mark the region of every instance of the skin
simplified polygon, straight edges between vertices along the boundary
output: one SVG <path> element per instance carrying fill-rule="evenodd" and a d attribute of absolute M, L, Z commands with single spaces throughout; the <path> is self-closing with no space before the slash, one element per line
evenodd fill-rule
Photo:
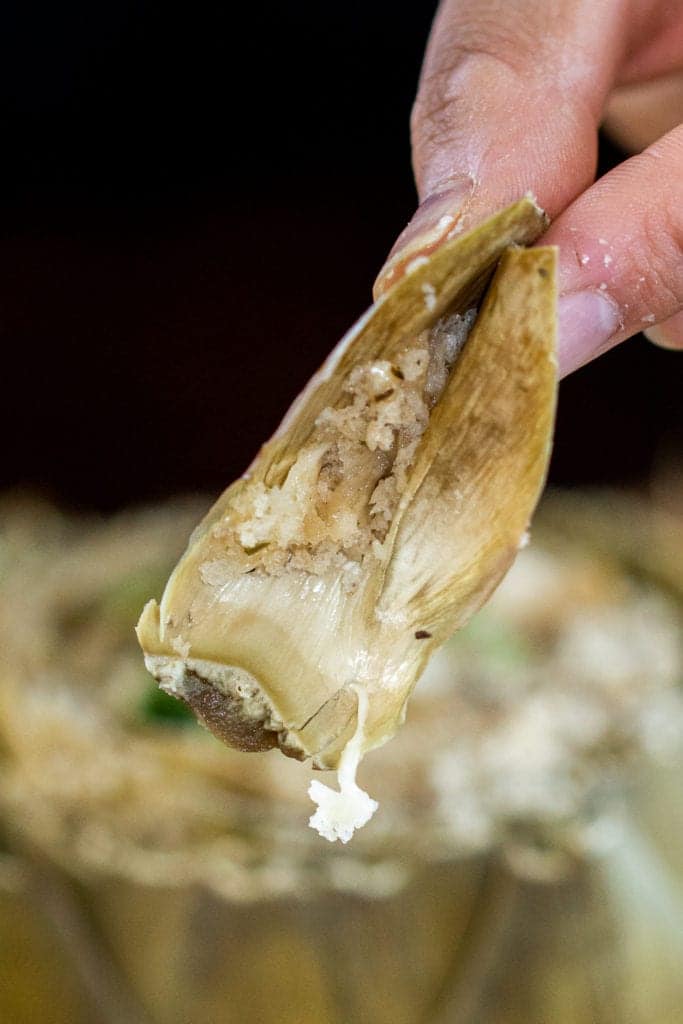
<path fill-rule="evenodd" d="M 659 344 L 683 349 L 683 0 L 445 0 L 436 13 L 411 122 L 414 169 L 421 206 L 391 251 L 393 260 L 448 215 L 467 227 L 530 190 L 553 222 L 541 243 L 560 246 L 560 368 L 563 376 L 641 330 Z M 601 124 L 634 155 L 596 182 L 597 134 Z"/>

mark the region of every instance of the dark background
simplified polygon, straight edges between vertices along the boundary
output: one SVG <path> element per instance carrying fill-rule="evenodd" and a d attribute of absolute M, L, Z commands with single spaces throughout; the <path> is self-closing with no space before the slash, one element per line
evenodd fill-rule
<path fill-rule="evenodd" d="M 0 169 L 0 340 L 3 352 L 1 487 L 28 485 L 70 506 L 106 510 L 184 490 L 217 491 L 242 470 L 334 342 L 367 305 L 373 276 L 414 206 L 408 138 L 408 117 L 434 4 L 375 2 L 261 4 L 234 9 L 228 2 L 179 5 L 99 0 L 97 4 L 3 5 L 0 17 L 0 119 L 3 153 Z M 679 442 L 683 357 L 657 350 L 638 337 L 563 383 L 552 479 L 556 483 L 634 482 L 646 478 Z M 601 171 L 621 158 L 604 143 Z"/>

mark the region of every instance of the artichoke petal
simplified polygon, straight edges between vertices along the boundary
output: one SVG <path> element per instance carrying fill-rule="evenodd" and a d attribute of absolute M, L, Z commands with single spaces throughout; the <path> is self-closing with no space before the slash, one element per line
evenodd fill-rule
<path fill-rule="evenodd" d="M 556 390 L 555 339 L 555 252 L 552 248 L 524 250 L 546 226 L 542 213 L 528 197 L 420 259 L 362 318 L 335 349 L 242 479 L 227 489 L 194 534 L 168 583 L 160 605 L 147 603 L 137 629 L 148 667 L 164 689 L 188 703 L 203 723 L 228 744 L 252 751 L 273 746 L 322 768 L 334 767 L 353 736 L 365 751 L 388 740 L 403 719 L 407 699 L 432 650 L 481 605 L 511 563 L 542 487 L 550 450 Z M 357 737 L 358 689 L 367 697 L 362 740 Z M 462 351 L 457 353 L 496 266 L 495 276 Z"/>

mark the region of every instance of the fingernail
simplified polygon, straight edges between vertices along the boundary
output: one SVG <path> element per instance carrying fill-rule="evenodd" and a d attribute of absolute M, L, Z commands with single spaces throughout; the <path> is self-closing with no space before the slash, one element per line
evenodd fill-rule
<path fill-rule="evenodd" d="M 667 320 L 659 324 L 653 326 L 643 331 L 648 340 L 661 347 L 668 349 L 683 350 L 683 310 Z"/>
<path fill-rule="evenodd" d="M 412 261 L 433 251 L 449 237 L 453 236 L 463 229 L 462 218 L 463 212 L 474 189 L 474 180 L 468 176 L 464 176 L 449 184 L 448 189 L 430 197 L 422 203 L 395 243 L 386 262 L 378 274 L 373 291 L 376 298 L 401 278 Z"/>
<path fill-rule="evenodd" d="M 561 296 L 558 303 L 559 335 L 559 362 L 560 376 L 567 375 L 610 347 L 610 342 L 620 328 L 620 311 L 616 303 L 603 292 L 587 290 Z"/>
<path fill-rule="evenodd" d="M 450 184 L 448 188 L 424 200 L 398 238 L 392 249 L 392 254 L 414 245 L 415 241 L 434 231 L 446 234 L 454 228 L 466 201 L 471 194 L 474 186 L 473 179 L 467 175 Z"/>

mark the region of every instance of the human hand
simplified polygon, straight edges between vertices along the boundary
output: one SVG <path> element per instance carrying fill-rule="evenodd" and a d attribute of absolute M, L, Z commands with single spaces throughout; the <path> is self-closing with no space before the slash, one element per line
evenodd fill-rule
<path fill-rule="evenodd" d="M 395 281 L 409 260 L 530 190 L 553 222 L 541 243 L 560 247 L 559 360 L 563 376 L 639 331 L 661 344 L 683 349 L 683 0 L 443 0 L 433 26 L 412 118 L 413 162 L 421 206 L 397 241 L 376 283 L 376 295 Z M 594 183 L 598 126 L 604 121 L 623 145 L 643 149 Z"/>

